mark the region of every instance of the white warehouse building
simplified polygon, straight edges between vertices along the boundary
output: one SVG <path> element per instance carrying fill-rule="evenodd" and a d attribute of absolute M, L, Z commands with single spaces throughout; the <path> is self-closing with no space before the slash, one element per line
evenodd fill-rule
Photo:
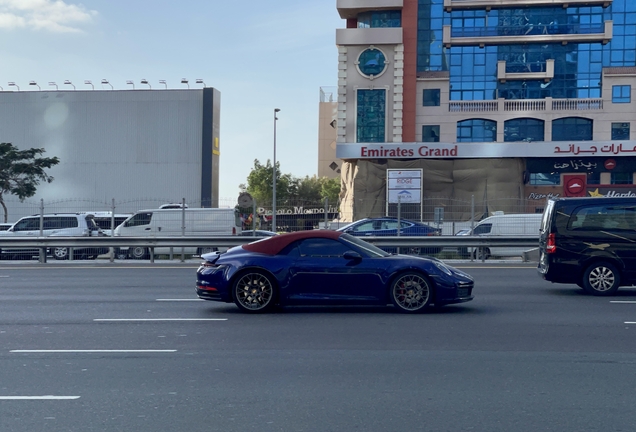
<path fill-rule="evenodd" d="M 181 202 L 184 198 L 190 207 L 218 207 L 220 145 L 219 141 L 220 91 L 209 87 L 201 89 L 52 91 L 36 91 L 0 92 L 0 142 L 10 142 L 19 149 L 45 148 L 44 157 L 59 157 L 60 163 L 47 171 L 55 180 L 51 183 L 41 183 L 35 196 L 22 203 L 13 195 L 4 195 L 10 223 L 27 214 L 37 213 L 42 202 L 46 213 L 59 212 L 110 210 L 114 199 L 116 213 L 127 213 L 143 208 L 155 208 L 167 202 Z"/>

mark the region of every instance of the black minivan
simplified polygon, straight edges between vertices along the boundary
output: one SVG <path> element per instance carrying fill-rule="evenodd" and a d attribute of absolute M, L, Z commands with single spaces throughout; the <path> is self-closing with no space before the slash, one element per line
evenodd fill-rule
<path fill-rule="evenodd" d="M 616 198 L 588 197 L 586 198 L 555 198 L 548 201 L 544 211 L 540 228 L 539 257 L 538 271 L 545 280 L 558 283 L 575 283 L 593 295 L 613 295 L 620 286 L 630 286 L 636 283 L 636 197 Z"/>

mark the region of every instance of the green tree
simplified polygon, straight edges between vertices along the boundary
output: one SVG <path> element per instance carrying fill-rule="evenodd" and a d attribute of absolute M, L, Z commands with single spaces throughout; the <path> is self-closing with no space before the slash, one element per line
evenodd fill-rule
<path fill-rule="evenodd" d="M 25 150 L 18 150 L 12 143 L 0 143 L 0 205 L 2 205 L 4 212 L 4 221 L 6 224 L 8 217 L 8 211 L 4 199 L 4 194 L 9 194 L 16 195 L 21 201 L 36 194 L 37 188 L 41 181 L 51 183 L 54 178 L 47 174 L 45 170 L 58 164 L 60 160 L 56 157 L 39 157 L 46 151 L 41 148 L 33 148 Z"/>
<path fill-rule="evenodd" d="M 303 178 L 281 173 L 279 161 L 277 167 L 276 173 L 277 179 L 277 199 L 278 203 L 282 203 L 288 200 L 309 201 L 322 202 L 325 198 L 329 198 L 329 203 L 335 205 L 338 201 L 340 190 L 340 179 L 329 179 L 325 177 L 320 178 L 315 176 L 311 177 L 307 176 Z M 255 159 L 254 165 L 247 179 L 247 184 L 243 184 L 239 185 L 239 189 L 243 192 L 249 192 L 254 198 L 259 206 L 266 206 L 270 204 L 272 200 L 272 190 L 273 166 L 270 160 L 264 165 Z"/>

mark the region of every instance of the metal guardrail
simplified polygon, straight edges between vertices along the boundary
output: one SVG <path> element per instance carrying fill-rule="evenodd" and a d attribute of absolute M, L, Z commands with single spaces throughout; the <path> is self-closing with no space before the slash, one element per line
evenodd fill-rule
<path fill-rule="evenodd" d="M 59 247 L 75 248 L 98 247 L 111 247 L 110 262 L 114 261 L 114 248 L 120 248 L 141 247 L 148 248 L 150 252 L 150 261 L 154 262 L 155 257 L 154 248 L 159 247 L 177 249 L 169 256 L 180 255 L 183 262 L 185 256 L 178 248 L 187 247 L 233 247 L 268 237 L 233 236 L 213 237 L 202 238 L 198 237 L 60 237 L 50 236 L 48 237 L 0 237 L 0 249 L 16 248 L 21 249 L 39 249 L 40 262 L 46 262 L 46 252 L 48 248 Z M 407 236 L 366 236 L 360 238 L 379 247 L 402 247 L 407 248 L 446 247 L 457 248 L 468 247 L 479 248 L 502 247 L 523 247 L 534 248 L 538 247 L 538 237 L 528 237 L 522 238 L 516 237 L 492 236 L 429 236 L 425 237 Z"/>
<path fill-rule="evenodd" d="M 267 237 L 233 236 L 207 237 L 203 238 L 197 237 L 50 237 L 0 237 L 0 249 L 9 248 L 90 247 L 144 247 L 148 248 L 161 247 L 230 247 L 244 244 Z M 538 247 L 538 237 L 478 236 L 428 236 L 424 237 L 410 236 L 366 236 L 360 238 L 377 246 L 386 247 Z"/>

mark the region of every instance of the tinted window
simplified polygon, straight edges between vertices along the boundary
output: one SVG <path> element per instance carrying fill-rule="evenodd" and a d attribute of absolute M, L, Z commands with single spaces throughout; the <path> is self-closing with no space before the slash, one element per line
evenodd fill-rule
<path fill-rule="evenodd" d="M 26 218 L 21 220 L 16 223 L 13 229 L 15 232 L 20 231 L 29 231 L 39 229 L 39 217 L 37 218 Z"/>
<path fill-rule="evenodd" d="M 298 243 L 298 246 L 301 256 L 323 258 L 341 257 L 343 254 L 351 249 L 336 240 L 320 238 L 316 238 L 312 239 L 306 239 Z"/>
<path fill-rule="evenodd" d="M 371 256 L 390 256 L 390 254 L 375 246 L 356 237 L 347 234 L 343 234 L 340 238 L 342 240 L 349 243 L 352 243 L 362 249 L 366 252 Z"/>
<path fill-rule="evenodd" d="M 423 106 L 440 106 L 440 89 L 424 89 L 423 92 Z"/>
<path fill-rule="evenodd" d="M 128 227 L 147 225 L 149 224 L 151 220 L 152 215 L 151 211 L 146 213 L 139 213 L 135 215 L 126 222 L 125 226 Z"/>
<path fill-rule="evenodd" d="M 632 206 L 611 205 L 607 206 L 601 205 L 591 206 L 578 208 L 573 213 L 569 223 L 568 229 L 575 230 L 593 231 L 606 230 L 632 230 L 636 229 L 636 207 Z"/>
<path fill-rule="evenodd" d="M 423 125 L 422 128 L 422 142 L 439 142 L 440 138 L 440 125 Z"/>
<path fill-rule="evenodd" d="M 475 227 L 473 233 L 474 235 L 487 234 L 491 232 L 492 224 L 490 223 L 484 223 L 486 224 L 481 224 Z"/>

